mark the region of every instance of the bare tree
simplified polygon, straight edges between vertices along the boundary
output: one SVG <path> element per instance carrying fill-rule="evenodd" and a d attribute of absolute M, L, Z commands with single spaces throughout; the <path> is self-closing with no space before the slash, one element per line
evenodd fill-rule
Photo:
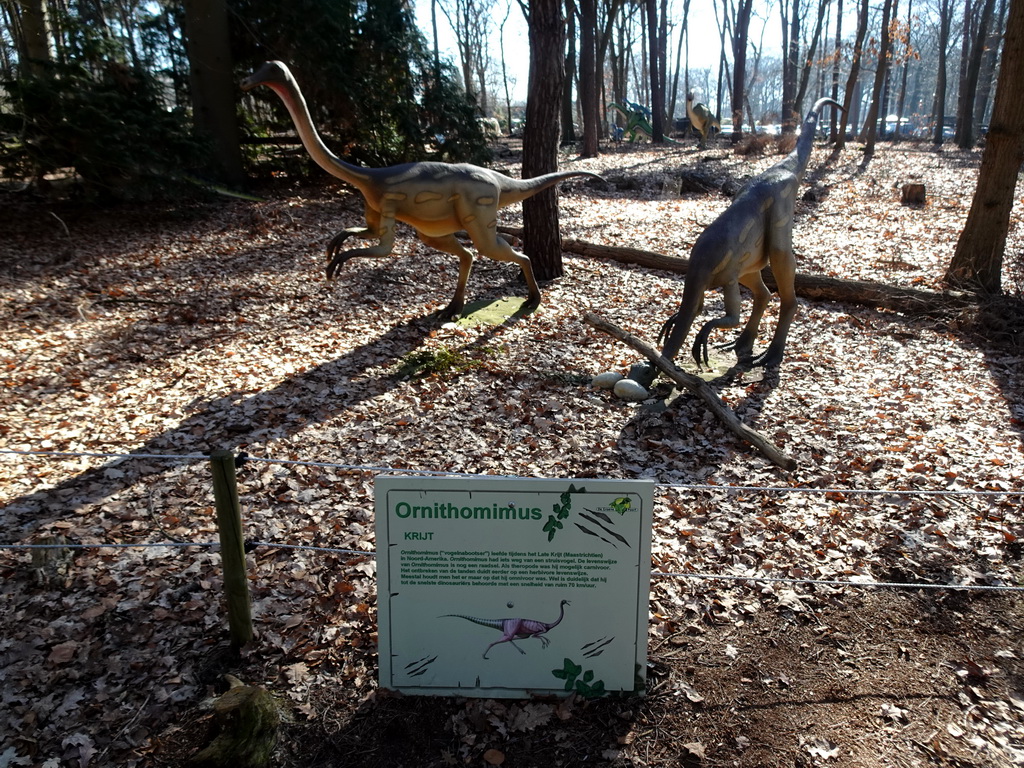
<path fill-rule="evenodd" d="M 749 28 L 752 10 L 752 0 L 737 0 L 732 25 L 733 77 L 732 100 L 733 134 L 732 138 L 735 143 L 742 137 L 743 115 L 743 108 L 745 99 L 746 57 Z"/>
<path fill-rule="evenodd" d="M 784 132 L 790 133 L 795 130 L 796 120 L 796 80 L 798 67 L 801 20 L 800 0 L 780 0 L 779 4 L 782 38 L 783 54 L 781 120 Z"/>
<path fill-rule="evenodd" d="M 841 151 L 845 146 L 848 121 L 853 110 L 854 95 L 859 77 L 862 61 L 864 39 L 866 35 L 869 11 L 869 0 L 862 0 L 861 6 L 858 16 L 858 25 L 852 55 L 850 69 L 845 90 L 844 103 L 846 110 L 842 115 L 835 148 L 836 153 Z"/>
<path fill-rule="evenodd" d="M 839 89 L 840 71 L 842 59 L 842 32 L 843 0 L 838 0 L 836 16 L 836 26 L 835 45 L 833 53 L 833 59 L 831 97 L 838 102 L 839 98 Z M 832 109 L 830 120 L 830 138 L 833 143 L 837 142 L 838 126 L 838 110 Z"/>
<path fill-rule="evenodd" d="M 504 90 L 506 113 L 506 120 L 509 133 L 511 133 L 513 124 L 510 90 L 509 91 L 510 79 L 507 69 L 507 61 L 504 44 L 504 30 L 512 9 L 512 4 L 511 0 L 507 0 L 506 11 L 499 28 L 499 38 L 502 73 L 502 79 Z"/>
<path fill-rule="evenodd" d="M 979 80 L 978 90 L 975 103 L 975 111 L 978 122 L 985 122 L 995 81 L 995 74 L 1005 25 L 1007 6 L 1007 0 L 1000 0 L 1000 6 L 995 23 L 990 27 L 989 40 L 985 47 Z"/>
<path fill-rule="evenodd" d="M 658 8 L 657 0 L 646 0 L 646 4 L 649 62 L 648 66 L 649 70 L 651 101 L 651 138 L 654 143 L 662 143 L 664 139 L 664 115 L 665 109 L 663 65 L 664 61 L 662 50 Z"/>
<path fill-rule="evenodd" d="M 523 152 L 522 174 L 525 179 L 557 170 L 560 99 L 564 80 L 563 57 L 565 31 L 562 0 L 523 0 L 518 0 L 528 23 L 530 47 L 530 65 Z M 558 211 L 557 192 L 553 187 L 523 202 L 524 250 L 531 260 L 536 277 L 540 280 L 550 280 L 563 275 L 561 240 L 558 225 Z"/>
<path fill-rule="evenodd" d="M 561 141 L 562 145 L 575 144 L 576 140 L 575 124 L 574 81 L 577 70 L 577 27 L 576 22 L 577 16 L 575 0 L 565 0 L 566 35 L 567 39 L 565 55 L 565 76 L 562 94 L 561 117 Z"/>
<path fill-rule="evenodd" d="M 945 105 L 947 94 L 948 78 L 948 53 L 950 41 L 950 30 L 952 22 L 952 0 L 940 0 L 939 11 L 938 56 L 938 67 L 932 112 L 935 122 L 933 141 L 934 145 L 941 145 L 944 139 L 945 117 Z"/>
<path fill-rule="evenodd" d="M 826 12 L 832 0 L 819 0 L 818 11 L 810 41 L 802 57 L 802 62 L 799 67 L 799 82 L 794 99 L 794 110 L 798 119 L 803 111 L 803 104 L 808 86 L 810 77 L 817 51 L 823 32 Z"/>
<path fill-rule="evenodd" d="M 1024 100 L 1020 95 L 1024 86 L 1024 1 L 1011 0 L 1007 22 L 1003 56 L 997 85 L 993 113 L 971 209 L 945 277 L 948 284 L 994 294 L 1001 292 L 1001 272 L 1010 215 L 1014 201 L 1019 169 L 1024 161 Z"/>
<path fill-rule="evenodd" d="M 455 34 L 466 93 L 476 100 L 478 106 L 485 115 L 490 107 L 487 86 L 487 72 L 490 62 L 487 52 L 490 35 L 490 19 L 495 0 L 449 0 L 450 8 L 443 1 L 440 6 Z"/>
<path fill-rule="evenodd" d="M 897 120 L 893 136 L 893 140 L 898 142 L 901 137 L 901 131 L 906 100 L 908 75 L 911 61 L 918 57 L 912 46 L 911 39 L 913 27 L 913 0 L 908 0 L 907 21 L 906 25 L 900 25 L 900 36 L 898 41 L 900 48 L 898 59 L 902 67 L 900 94 L 896 111 Z"/>
<path fill-rule="evenodd" d="M 977 32 L 970 44 L 970 52 L 964 77 L 961 84 L 956 140 L 959 147 L 965 149 L 973 145 L 976 137 L 977 121 L 975 106 L 978 83 L 983 58 L 989 34 L 989 29 L 994 9 L 994 0 L 984 0 L 978 24 Z M 965 48 L 967 44 L 968 34 L 965 28 Z"/>
<path fill-rule="evenodd" d="M 580 56 L 579 99 L 581 104 L 583 121 L 583 144 L 581 153 L 583 157 L 596 157 L 599 153 L 599 123 L 600 123 L 597 62 L 597 11 L 596 0 L 579 0 L 580 14 Z"/>
<path fill-rule="evenodd" d="M 881 36 L 871 100 L 869 106 L 862 133 L 862 138 L 865 143 L 864 160 L 866 164 L 873 155 L 877 138 L 877 131 L 882 99 L 882 91 L 887 79 L 889 64 L 889 53 L 891 45 L 890 22 L 894 0 L 884 0 L 881 27 Z"/>

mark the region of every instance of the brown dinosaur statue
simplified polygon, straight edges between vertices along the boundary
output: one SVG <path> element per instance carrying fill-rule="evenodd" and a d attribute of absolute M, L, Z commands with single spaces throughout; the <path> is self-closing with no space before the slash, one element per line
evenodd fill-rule
<path fill-rule="evenodd" d="M 740 284 L 745 286 L 753 293 L 753 303 L 749 320 L 737 339 L 723 348 L 734 348 L 741 366 L 774 366 L 781 362 L 789 328 L 797 310 L 795 290 L 795 260 L 792 248 L 793 218 L 799 183 L 809 161 L 820 110 L 827 105 L 845 109 L 829 97 L 817 101 L 804 120 L 795 148 L 786 158 L 751 180 L 741 191 L 726 210 L 699 235 L 691 251 L 680 309 L 663 324 L 658 340 L 665 339 L 661 355 L 670 360 L 674 359 L 703 306 L 705 292 L 718 288 L 723 288 L 726 314 L 705 323 L 697 334 L 692 349 L 692 356 L 698 365 L 708 362 L 708 338 L 716 328 L 734 328 L 740 324 L 741 301 Z M 780 298 L 780 315 L 774 335 L 766 351 L 753 358 L 753 344 L 770 295 L 760 271 L 769 264 L 776 281 Z M 657 373 L 652 364 L 635 365 L 629 377 L 648 388 Z"/>
<path fill-rule="evenodd" d="M 240 83 L 244 91 L 264 84 L 277 93 L 289 111 L 304 146 L 313 160 L 325 171 L 357 188 L 365 199 L 366 226 L 343 229 L 328 245 L 327 279 L 331 279 L 348 259 L 359 257 L 386 257 L 393 252 L 396 219 L 412 226 L 424 244 L 459 257 L 460 267 L 455 295 L 440 316 L 453 318 L 464 308 L 466 288 L 474 255 L 459 242 L 454 233 L 465 231 L 479 253 L 497 261 L 514 263 L 521 268 L 530 292 L 526 310 L 537 308 L 542 297 L 528 256 L 515 250 L 497 232 L 497 210 L 526 199 L 568 178 L 579 176 L 602 177 L 587 171 L 562 171 L 519 181 L 492 170 L 468 164 L 417 162 L 382 168 L 365 168 L 347 163 L 328 149 L 314 127 L 302 93 L 286 64 L 270 60 Z M 378 245 L 344 251 L 340 248 L 349 236 L 378 240 Z"/>
<path fill-rule="evenodd" d="M 701 136 L 699 147 L 704 147 L 712 130 L 719 131 L 721 130 L 719 121 L 713 117 L 710 110 L 705 104 L 694 101 L 694 95 L 691 91 L 687 94 L 686 105 L 686 112 L 692 126 Z"/>

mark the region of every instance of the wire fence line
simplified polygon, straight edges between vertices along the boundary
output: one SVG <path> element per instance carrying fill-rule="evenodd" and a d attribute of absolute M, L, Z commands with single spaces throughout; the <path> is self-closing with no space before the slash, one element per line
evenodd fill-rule
<path fill-rule="evenodd" d="M 870 488 L 781 486 L 739 486 L 708 483 L 699 484 L 687 483 L 655 483 L 658 488 L 703 492 L 711 491 L 808 494 L 815 495 L 839 494 L 858 495 L 899 495 L 969 497 L 1024 497 L 1024 489 L 1018 490 L 1005 489 L 997 490 L 950 489 L 940 490 L 905 488 L 874 489 Z M 250 462 L 295 466 L 304 466 L 370 473 L 387 473 L 458 477 L 489 477 L 515 479 L 524 479 L 517 475 L 483 475 L 479 473 L 394 467 L 383 465 L 364 465 L 305 460 L 297 460 L 252 456 L 243 452 L 237 456 L 239 465 Z M 0 449 L 0 455 L 49 458 L 93 458 L 146 459 L 189 462 L 209 459 L 209 454 L 146 454 Z"/>
<path fill-rule="evenodd" d="M 783 584 L 862 589 L 944 590 L 1024 593 L 1024 586 L 994 585 L 972 585 L 924 582 L 888 582 L 867 580 L 815 579 L 746 575 L 712 574 L 696 572 L 651 571 L 651 577 L 739 583 Z M 965 490 L 818 488 L 773 486 L 736 486 L 709 484 L 673 484 L 657 483 L 658 488 L 700 492 L 734 492 L 878 495 L 1012 497 L 1024 497 L 1024 490 Z M 250 456 L 242 452 L 235 459 L 239 466 L 246 462 L 339 469 L 349 471 L 459 477 L 481 477 L 478 473 L 410 469 L 385 466 L 371 466 Z M 27 457 L 60 458 L 143 459 L 190 462 L 210 459 L 209 454 L 150 454 L 0 449 L 0 455 Z M 175 542 L 148 543 L 107 543 L 87 544 L 65 543 L 25 544 L 0 544 L 0 550 L 23 551 L 54 549 L 78 550 L 150 548 L 204 548 L 216 551 L 220 546 L 219 542 Z M 260 541 L 245 541 L 247 552 L 259 547 L 370 557 L 375 553 L 360 550 Z M 490 477 L 521 478 L 511 475 L 495 475 Z"/>

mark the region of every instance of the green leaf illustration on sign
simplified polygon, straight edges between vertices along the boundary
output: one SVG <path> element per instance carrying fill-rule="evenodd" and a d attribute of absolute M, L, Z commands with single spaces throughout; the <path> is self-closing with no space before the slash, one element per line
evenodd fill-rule
<path fill-rule="evenodd" d="M 564 658 L 563 669 L 552 669 L 552 675 L 559 679 L 565 680 L 564 691 L 575 691 L 586 698 L 594 698 L 604 695 L 606 691 L 602 680 L 594 680 L 595 674 L 593 670 L 584 671 L 582 666 L 575 664 L 570 658 Z"/>
<path fill-rule="evenodd" d="M 542 530 L 548 534 L 548 541 L 552 541 L 556 532 L 564 527 L 560 521 L 567 518 L 571 510 L 571 494 L 576 493 L 585 493 L 586 489 L 582 487 L 577 489 L 572 483 L 569 488 L 560 494 L 560 502 L 553 505 L 553 514 L 549 516 Z"/>

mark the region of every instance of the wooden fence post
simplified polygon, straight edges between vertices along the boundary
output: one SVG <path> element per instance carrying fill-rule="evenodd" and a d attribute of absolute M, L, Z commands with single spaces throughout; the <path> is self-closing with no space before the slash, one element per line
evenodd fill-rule
<path fill-rule="evenodd" d="M 223 569 L 224 586 L 227 605 L 231 643 L 234 648 L 241 648 L 252 640 L 253 634 L 250 596 L 247 578 L 240 504 L 237 489 L 234 452 L 227 450 L 219 450 L 211 452 L 211 468 Z"/>

